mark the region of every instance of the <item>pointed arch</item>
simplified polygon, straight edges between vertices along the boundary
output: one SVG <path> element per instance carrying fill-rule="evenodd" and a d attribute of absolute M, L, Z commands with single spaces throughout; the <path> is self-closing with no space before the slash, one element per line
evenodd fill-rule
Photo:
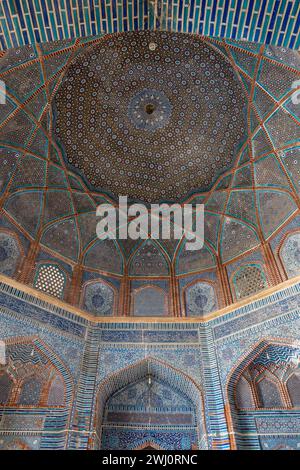
<path fill-rule="evenodd" d="M 134 276 L 168 276 L 170 271 L 170 264 L 168 258 L 164 252 L 161 246 L 153 240 L 148 239 L 143 242 L 131 256 L 129 262 L 129 275 Z"/>
<path fill-rule="evenodd" d="M 55 222 L 47 226 L 42 235 L 41 240 L 41 244 L 49 248 L 52 252 L 57 253 L 66 258 L 76 262 L 78 260 L 79 252 L 79 239 L 78 230 L 75 217 L 70 217 L 57 222 Z"/>
<path fill-rule="evenodd" d="M 35 190 L 28 190 L 26 191 L 22 191 L 12 194 L 6 201 L 4 207 L 5 210 L 18 225 L 28 234 L 33 237 L 35 237 L 40 223 L 40 219 L 42 211 L 43 191 Z"/>
<path fill-rule="evenodd" d="M 163 450 L 159 445 L 152 441 L 147 441 L 133 449 L 134 450 Z"/>
<path fill-rule="evenodd" d="M 204 246 L 199 250 L 186 250 L 186 238 L 181 243 L 178 251 L 176 257 L 175 270 L 176 268 L 176 274 L 183 274 L 202 271 L 210 269 L 215 268 L 217 263 L 215 255 L 210 247 L 208 243 L 204 242 Z"/>
<path fill-rule="evenodd" d="M 100 240 L 98 239 L 87 249 L 83 259 L 83 263 L 86 267 L 94 269 L 104 272 L 115 274 L 123 274 L 124 264 L 124 258 L 119 246 L 115 240 L 110 239 Z"/>
<path fill-rule="evenodd" d="M 260 243 L 257 233 L 253 228 L 246 224 L 240 221 L 224 217 L 224 219 L 221 233 L 220 248 L 220 252 L 221 258 L 223 262 L 227 262 L 237 257 L 241 254 L 250 250 L 258 246 Z"/>
<path fill-rule="evenodd" d="M 185 395 L 195 407 L 197 432 L 198 438 L 198 447 L 203 449 L 207 448 L 206 427 L 204 412 L 204 403 L 202 391 L 199 385 L 190 377 L 182 371 L 159 359 L 148 357 L 140 361 L 130 365 L 113 373 L 104 380 L 100 385 L 97 392 L 94 422 L 95 439 L 93 443 L 94 448 L 101 448 L 103 418 L 105 407 L 110 397 L 115 393 L 123 389 L 127 386 L 140 380 L 146 377 L 151 377 L 162 380 Z M 145 441 L 139 444 L 142 445 L 148 440 L 146 437 Z"/>
<path fill-rule="evenodd" d="M 188 317 L 204 317 L 208 314 L 218 309 L 218 302 L 216 292 L 216 285 L 212 281 L 204 279 L 197 279 L 191 282 L 183 288 L 183 302 L 185 314 Z"/>

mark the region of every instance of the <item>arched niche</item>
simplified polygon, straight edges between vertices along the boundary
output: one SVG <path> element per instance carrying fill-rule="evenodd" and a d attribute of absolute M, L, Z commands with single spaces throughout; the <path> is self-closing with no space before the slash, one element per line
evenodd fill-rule
<path fill-rule="evenodd" d="M 93 444 L 93 448 L 110 449 L 134 449 L 157 446 L 164 450 L 175 449 L 207 448 L 205 421 L 203 411 L 203 400 L 200 388 L 191 378 L 182 372 L 157 359 L 147 358 L 113 374 L 103 382 L 98 390 L 94 426 L 96 436 Z M 134 431 L 138 424 L 138 432 Z M 138 401 L 135 395 L 139 396 Z"/>
<path fill-rule="evenodd" d="M 71 373 L 58 356 L 42 341 L 35 337 L 20 337 L 5 339 L 6 351 L 6 363 L 0 365 L 0 422 L 3 417 L 3 427 L 0 426 L 0 438 L 2 438 L 1 430 L 5 429 L 8 436 L 12 436 L 14 430 L 18 429 L 20 437 L 26 436 L 23 420 L 25 416 L 29 421 L 33 415 L 37 417 L 34 425 L 36 430 L 42 432 L 41 437 L 36 438 L 36 448 L 39 448 L 43 441 L 47 442 L 45 447 L 54 449 L 61 445 L 66 436 L 58 431 L 54 420 L 58 419 L 62 430 L 67 429 L 74 389 Z M 44 416 L 51 413 L 52 419 L 47 425 L 47 434 L 42 433 L 45 423 Z M 49 442 L 49 435 L 60 433 L 60 443 L 56 444 L 55 439 Z M 9 448 L 10 442 L 3 440 L 2 448 Z M 5 413 L 8 407 L 10 411 L 9 416 Z"/>
<path fill-rule="evenodd" d="M 281 433 L 276 424 L 281 417 L 283 425 L 284 419 L 289 420 L 299 412 L 300 380 L 300 343 L 295 341 L 288 343 L 278 340 L 262 340 L 233 368 L 226 387 L 229 415 L 228 420 L 231 427 L 232 448 L 245 449 L 261 449 L 269 448 L 269 443 L 264 439 L 266 429 L 275 436 Z M 285 437 L 281 435 L 281 441 L 284 441 Z M 300 425 L 295 431 L 300 432 Z"/>
<path fill-rule="evenodd" d="M 133 290 L 131 297 L 131 311 L 133 316 L 163 316 L 168 315 L 168 296 L 167 292 L 163 289 L 157 286 L 151 285 L 146 285 L 139 288 Z"/>
<path fill-rule="evenodd" d="M 300 274 L 300 231 L 296 231 L 287 235 L 282 244 L 279 250 L 279 256 L 289 279 Z"/>
<path fill-rule="evenodd" d="M 133 255 L 130 261 L 129 268 L 129 274 L 132 276 L 169 276 L 169 265 L 168 260 L 163 250 L 159 244 L 152 240 L 148 239 L 142 243 Z"/>
<path fill-rule="evenodd" d="M 6 347 L 6 362 L 0 366 L 0 407 L 8 404 L 13 407 L 18 407 L 29 406 L 38 408 L 51 406 L 64 408 L 71 399 L 71 385 L 69 372 L 57 356 L 39 339 L 33 337 L 31 338 L 10 338 L 5 341 Z"/>
<path fill-rule="evenodd" d="M 186 316 L 191 317 L 204 317 L 208 314 L 214 311 L 218 308 L 217 296 L 213 284 L 204 280 L 198 280 L 190 284 L 185 288 L 184 293 L 184 300 Z"/>
<path fill-rule="evenodd" d="M 82 299 L 81 304 L 84 309 L 96 316 L 112 316 L 116 310 L 117 292 L 116 288 L 107 282 L 101 279 L 97 279 L 92 281 L 87 282 L 84 286 Z"/>

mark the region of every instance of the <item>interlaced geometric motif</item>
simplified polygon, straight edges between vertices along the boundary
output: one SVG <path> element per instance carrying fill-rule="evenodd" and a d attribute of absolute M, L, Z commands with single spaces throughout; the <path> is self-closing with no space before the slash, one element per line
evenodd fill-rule
<path fill-rule="evenodd" d="M 146 240 L 143 244 L 137 251 L 132 260 L 130 270 L 130 274 L 135 275 L 158 275 L 156 276 L 164 275 L 168 275 L 168 266 L 165 257 L 160 249 L 158 245 L 150 240 Z"/>
<path fill-rule="evenodd" d="M 70 168 L 75 168 L 91 186 L 116 196 L 125 192 L 131 199 L 152 202 L 163 200 L 179 200 L 198 188 L 206 190 L 221 172 L 232 166 L 237 145 L 245 142 L 245 122 L 246 97 L 233 69 L 229 67 L 224 57 L 195 35 L 188 38 L 179 35 L 159 32 L 139 31 L 104 39 L 92 48 L 82 49 L 67 69 L 64 80 L 55 97 L 55 135 L 65 150 L 64 156 Z M 152 52 L 144 44 L 156 43 L 156 49 Z M 200 109 L 203 119 L 198 120 Z M 252 63 L 256 63 L 255 58 L 251 57 Z"/>
<path fill-rule="evenodd" d="M 258 203 L 260 207 L 260 214 L 261 222 L 264 233 L 266 237 L 270 237 L 278 227 L 278 223 L 283 224 L 290 215 L 297 210 L 297 206 L 292 198 L 287 193 L 283 193 L 276 191 L 266 190 L 268 191 L 258 191 Z"/>
<path fill-rule="evenodd" d="M 187 288 L 185 293 L 186 311 L 187 316 L 191 316 L 202 317 L 211 312 L 217 309 L 217 304 L 215 292 L 213 287 L 211 284 L 203 282 L 198 282 Z"/>
<path fill-rule="evenodd" d="M 300 350 L 286 345 L 269 345 L 261 354 L 254 359 L 253 364 L 260 364 L 266 367 L 272 364 L 280 365 L 281 364 L 297 364 L 300 360 Z"/>
<path fill-rule="evenodd" d="M 232 260 L 240 253 L 244 252 L 260 244 L 259 242 L 256 231 L 251 228 L 243 223 L 230 218 L 225 216 L 223 223 L 222 244 L 221 250 L 222 256 L 223 261 L 227 261 Z"/>
<path fill-rule="evenodd" d="M 108 272 L 117 274 L 121 274 L 123 268 L 122 257 L 117 244 L 114 240 L 106 239 L 108 240 L 98 240 L 92 245 L 86 253 L 84 259 L 85 265 L 90 268 L 96 269 L 100 271 Z M 94 237 L 97 235 L 94 233 Z M 94 224 L 91 225 L 94 227 Z"/>
<path fill-rule="evenodd" d="M 13 361 L 17 361 L 23 364 L 27 364 L 28 363 L 36 365 L 40 365 L 42 367 L 47 364 L 47 360 L 45 356 L 40 353 L 31 343 L 26 343 L 24 344 L 16 344 L 10 345 L 9 343 L 6 347 L 7 354 Z"/>
<path fill-rule="evenodd" d="M 298 147 L 294 147 L 286 152 L 283 156 L 283 160 L 289 174 L 289 175 L 292 179 L 298 193 L 300 193 L 300 148 Z"/>
<path fill-rule="evenodd" d="M 111 287 L 104 283 L 100 281 L 96 281 L 88 284 L 85 288 L 84 295 L 84 300 L 83 307 L 88 311 L 98 316 L 103 315 L 113 315 L 114 297 L 114 291 Z"/>
<path fill-rule="evenodd" d="M 210 268 L 215 267 L 216 263 L 215 257 L 209 249 L 205 246 L 199 250 L 194 250 L 196 251 L 186 249 L 186 244 L 184 243 L 182 247 L 177 256 L 177 273 L 180 274 L 191 272 L 203 271 Z"/>
<path fill-rule="evenodd" d="M 217 263 L 229 263 L 255 248 L 284 228 L 288 219 L 295 219 L 299 204 L 299 115 L 290 90 L 300 78 L 300 57 L 298 52 L 281 47 L 265 46 L 248 42 L 180 34 L 179 29 L 175 32 L 149 31 L 130 32 L 117 35 L 102 35 L 46 43 L 7 50 L 0 59 L 0 79 L 6 83 L 8 101 L 1 107 L 0 128 L 1 140 L 0 188 L 3 206 L 1 221 L 10 231 L 18 231 L 20 242 L 26 245 L 38 236 L 37 258 L 43 248 L 73 265 L 79 263 L 90 271 L 107 276 L 128 274 L 133 277 L 170 276 L 172 271 L 177 276 L 206 271 L 217 271 Z M 184 195 L 192 190 L 191 201 L 205 204 L 205 249 L 191 253 L 183 248 L 184 240 L 159 242 L 155 251 L 138 242 L 112 241 L 97 243 L 95 208 L 101 202 L 109 202 L 108 194 L 124 194 L 125 187 L 138 199 L 155 200 L 184 202 Z M 23 277 L 29 282 L 28 267 L 24 261 L 24 275 L 15 269 L 0 269 L 4 274 Z M 238 298 L 259 291 L 258 275 L 253 288 L 242 288 Z M 54 290 L 56 296 L 61 297 L 61 280 Z M 297 271 L 289 269 L 282 276 L 294 277 Z M 119 68 L 123 57 L 127 67 Z M 112 106 L 111 96 L 119 106 Z M 144 97 L 151 100 L 144 107 Z"/>

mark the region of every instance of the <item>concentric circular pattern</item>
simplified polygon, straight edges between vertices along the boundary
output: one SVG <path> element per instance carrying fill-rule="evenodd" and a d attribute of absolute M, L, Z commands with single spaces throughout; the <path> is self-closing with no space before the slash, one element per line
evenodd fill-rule
<path fill-rule="evenodd" d="M 138 129 L 154 131 L 159 128 L 163 128 L 168 123 L 171 113 L 171 106 L 169 101 L 165 94 L 156 90 L 151 90 L 145 89 L 133 97 L 129 105 L 128 113 L 129 117 L 136 128 Z"/>
<path fill-rule="evenodd" d="M 201 38 L 169 33 L 143 31 L 122 34 L 108 38 L 80 53 L 71 65 L 56 97 L 56 133 L 65 151 L 65 156 L 69 164 L 78 169 L 92 187 L 117 195 L 124 194 L 133 199 L 151 202 L 162 200 L 180 200 L 194 190 L 207 190 L 218 175 L 231 166 L 234 160 L 235 150 L 245 133 L 244 109 L 246 101 L 243 91 L 228 60 Z M 154 42 L 158 45 L 153 51 L 148 45 Z"/>

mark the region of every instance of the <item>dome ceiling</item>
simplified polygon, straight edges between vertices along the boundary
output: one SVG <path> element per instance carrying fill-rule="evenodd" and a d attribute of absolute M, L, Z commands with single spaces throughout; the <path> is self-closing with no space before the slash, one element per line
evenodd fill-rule
<path fill-rule="evenodd" d="M 249 43 L 168 34 L 164 40 L 160 32 L 154 35 L 129 33 L 103 38 L 80 39 L 12 49 L 0 56 L 0 79 L 5 82 L 7 93 L 6 104 L 0 106 L 0 186 L 1 226 L 10 231 L 15 230 L 26 246 L 32 243 L 73 265 L 78 263 L 103 272 L 121 274 L 125 268 L 141 275 L 136 266 L 144 266 L 143 276 L 150 274 L 144 259 L 152 257 L 154 270 L 158 254 L 164 253 L 160 275 L 165 275 L 171 262 L 177 274 L 214 269 L 218 262 L 225 264 L 262 245 L 276 235 L 292 219 L 298 227 L 300 183 L 300 145 L 299 106 L 293 101 L 294 85 L 300 78 L 300 60 L 297 51 Z M 189 253 L 183 249 L 184 241 L 160 240 L 153 246 L 150 241 L 139 249 L 140 241 L 117 242 L 100 247 L 95 232 L 95 209 L 99 203 L 110 199 L 106 192 L 116 195 L 125 191 L 117 185 L 118 181 L 129 183 L 131 197 L 155 200 L 184 198 L 189 192 L 198 188 L 190 200 L 205 203 L 205 248 L 199 252 Z M 215 116 L 204 117 L 210 110 L 206 95 L 216 107 L 218 96 L 225 98 L 228 108 L 219 128 L 211 126 Z M 174 173 L 167 179 L 169 169 L 162 172 L 162 182 L 158 165 L 150 168 L 159 152 L 164 163 L 177 159 L 172 169 Z M 114 97 L 123 90 L 118 108 L 105 110 L 109 86 Z M 124 62 L 136 53 L 141 56 L 126 63 L 122 71 L 110 63 L 114 53 L 118 53 Z M 78 119 L 81 111 L 86 136 L 79 139 L 74 128 L 75 115 Z M 91 65 L 91 77 L 81 75 L 84 101 L 80 104 L 79 78 L 86 63 Z M 141 183 L 143 174 L 156 177 L 157 184 L 151 184 L 152 192 L 146 193 L 147 183 Z M 147 70 L 145 54 L 153 55 L 152 67 L 161 67 L 162 71 Z M 109 59 L 108 67 L 96 74 L 97 66 L 104 67 L 104 62 L 97 62 L 99 56 Z M 100 84 L 95 97 L 88 93 L 90 84 Z M 159 145 L 153 145 L 157 136 L 168 138 L 168 147 L 157 138 Z M 142 104 L 150 96 L 150 115 Z M 119 153 L 117 140 L 121 140 L 127 151 Z M 89 123 L 93 105 L 95 109 L 95 123 Z M 104 121 L 106 125 L 100 137 L 95 136 Z M 143 73 L 134 75 L 140 61 Z M 142 155 L 131 153 L 134 148 L 145 151 Z M 205 72 L 215 70 L 214 77 L 206 77 Z M 132 171 L 132 175 L 119 175 L 122 170 Z M 213 87 L 219 87 L 220 94 L 212 94 Z M 139 77 L 144 75 L 146 84 L 140 84 Z M 207 132 L 201 133 L 207 117 Z M 75 157 L 79 166 L 73 171 L 76 161 L 68 162 Z M 201 119 L 193 119 L 198 104 L 197 112 Z M 163 153 L 175 144 L 172 153 Z M 150 51 L 149 42 L 158 45 Z M 216 81 L 209 89 L 209 78 Z M 134 136 L 135 144 L 130 143 L 129 136 Z M 177 186 L 184 174 L 186 181 Z M 203 87 L 207 93 L 195 93 Z M 180 126 L 180 112 L 185 113 Z M 246 128 L 243 134 L 244 120 L 246 112 Z M 119 83 L 123 74 L 124 88 Z M 73 82 L 75 89 L 66 90 Z M 91 153 L 84 150 L 92 145 Z M 191 61 L 185 53 L 193 54 Z M 161 57 L 156 65 L 155 55 Z M 137 43 L 133 52 L 132 40 Z M 236 122 L 232 119 L 236 108 Z M 68 116 L 72 124 L 67 128 Z M 227 143 L 222 144 L 221 133 Z M 134 76 L 128 79 L 131 69 Z M 176 77 L 175 70 L 183 77 Z M 138 256 L 131 261 L 138 249 Z M 175 87 L 167 85 L 171 80 Z M 228 127 L 234 125 L 234 133 Z M 224 152 L 218 152 L 223 144 Z M 200 153 L 194 151 L 197 144 Z"/>
<path fill-rule="evenodd" d="M 54 101 L 56 113 L 55 131 L 64 152 L 65 158 L 71 168 L 78 169 L 91 188 L 117 195 L 127 195 L 131 199 L 153 202 L 164 200 L 178 201 L 192 192 L 209 190 L 219 174 L 232 167 L 239 147 L 247 140 L 246 125 L 246 94 L 228 58 L 201 37 L 178 34 L 141 31 L 104 38 L 99 44 L 82 50 L 69 67 Z"/>

